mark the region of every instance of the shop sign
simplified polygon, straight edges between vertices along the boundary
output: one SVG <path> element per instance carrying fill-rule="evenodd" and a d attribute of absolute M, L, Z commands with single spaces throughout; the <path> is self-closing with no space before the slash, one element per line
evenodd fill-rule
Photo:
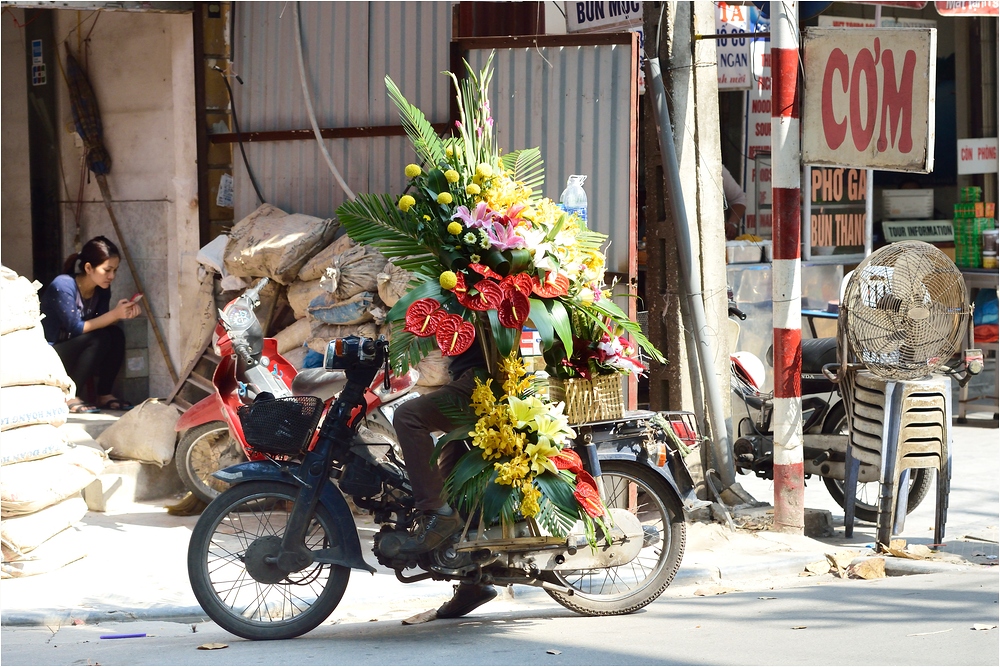
<path fill-rule="evenodd" d="M 927 4 L 927 0 L 883 0 L 879 1 L 875 0 L 863 0 L 857 4 L 897 7 L 918 10 L 923 9 Z"/>
<path fill-rule="evenodd" d="M 772 228 L 770 168 L 769 160 L 764 161 L 758 172 L 758 155 L 771 153 L 771 92 L 770 41 L 765 37 L 755 37 L 750 40 L 751 87 L 746 96 L 744 179 L 743 185 L 748 204 L 745 219 L 745 227 L 766 238 L 770 237 Z M 751 33 L 767 33 L 770 26 L 768 20 L 758 16 Z"/>
<path fill-rule="evenodd" d="M 748 90 L 751 86 L 750 49 L 750 40 L 744 36 L 738 37 L 725 37 L 716 40 L 718 79 L 718 89 L 723 90 Z M 716 2 L 716 31 L 718 35 L 745 35 L 748 31 L 748 8 L 741 5 Z"/>
<path fill-rule="evenodd" d="M 936 1 L 935 6 L 938 13 L 944 16 L 1000 16 L 1000 0 L 967 0 L 965 1 Z"/>
<path fill-rule="evenodd" d="M 863 169 L 813 167 L 810 171 L 810 237 L 813 254 L 825 254 L 822 249 L 836 247 L 853 249 L 859 252 L 863 251 L 866 220 L 866 199 L 867 171 Z"/>
<path fill-rule="evenodd" d="M 936 53 L 936 29 L 864 29 L 846 30 L 808 27 L 805 39 L 805 82 L 802 113 L 802 160 L 807 163 L 926 173 L 933 170 L 934 104 Z"/>
<path fill-rule="evenodd" d="M 876 28 L 875 20 L 865 18 L 830 16 L 823 14 L 818 17 L 818 27 L 835 28 Z M 887 17 L 883 16 L 878 27 L 885 28 L 914 27 L 937 28 L 937 20 L 907 17 Z"/>
<path fill-rule="evenodd" d="M 626 30 L 642 28 L 642 3 L 637 1 L 588 1 L 586 2 L 564 2 L 567 28 L 568 33 L 600 31 L 605 32 L 615 28 Z"/>
<path fill-rule="evenodd" d="M 958 168 L 957 173 L 961 175 L 972 174 L 998 173 L 998 137 L 991 138 L 961 139 L 957 141 L 958 157 Z"/>

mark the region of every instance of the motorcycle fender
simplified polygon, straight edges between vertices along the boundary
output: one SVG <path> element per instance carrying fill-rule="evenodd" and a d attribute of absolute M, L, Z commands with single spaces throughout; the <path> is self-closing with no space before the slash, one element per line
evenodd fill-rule
<path fill-rule="evenodd" d="M 684 512 L 688 513 L 703 506 L 710 504 L 697 498 L 693 485 L 688 487 L 686 491 L 682 491 L 680 486 L 677 482 L 677 476 L 672 468 L 674 463 L 672 457 L 668 456 L 666 464 L 662 467 L 651 465 L 647 460 L 641 460 L 631 449 L 624 449 L 616 451 L 602 451 L 599 447 L 598 455 L 599 461 L 616 460 L 632 461 L 648 467 L 660 475 L 681 501 Z"/>
<path fill-rule="evenodd" d="M 334 564 L 367 571 L 373 574 L 377 571 L 364 560 L 359 537 L 353 515 L 345 499 L 333 482 L 324 485 L 320 501 L 330 512 L 335 522 L 335 528 L 338 533 L 336 541 L 340 548 L 324 550 L 334 552 L 334 556 L 323 561 Z M 231 485 L 255 480 L 272 480 L 291 484 L 297 487 L 301 485 L 294 475 L 294 469 L 288 470 L 278 468 L 268 461 L 252 461 L 238 464 L 213 473 L 213 476 Z"/>
<path fill-rule="evenodd" d="M 224 411 L 221 402 L 217 393 L 208 396 L 193 405 L 181 415 L 174 427 L 176 431 L 181 432 L 193 427 L 208 423 L 214 421 L 225 421 Z"/>

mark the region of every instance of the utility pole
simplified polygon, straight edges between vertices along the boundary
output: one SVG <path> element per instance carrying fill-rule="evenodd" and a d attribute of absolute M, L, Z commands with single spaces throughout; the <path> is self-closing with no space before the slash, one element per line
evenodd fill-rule
<path fill-rule="evenodd" d="M 804 491 L 801 380 L 802 355 L 801 336 L 801 261 L 800 257 L 801 201 L 800 98 L 798 89 L 799 45 L 797 0 L 770 1 L 772 77 L 772 143 L 773 248 L 774 252 L 772 273 L 774 374 L 773 454 L 774 480 L 774 526 L 776 531 L 802 534 L 804 530 Z"/>

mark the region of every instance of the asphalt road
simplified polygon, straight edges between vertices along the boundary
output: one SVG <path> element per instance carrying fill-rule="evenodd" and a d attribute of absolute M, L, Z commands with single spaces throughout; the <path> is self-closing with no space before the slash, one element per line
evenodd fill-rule
<path fill-rule="evenodd" d="M 237 639 L 210 623 L 135 622 L 62 627 L 2 628 L 0 658 L 4 665 L 313 665 L 630 665 L 634 664 L 761 665 L 997 665 L 1000 661 L 998 634 L 998 578 L 994 568 L 956 573 L 896 577 L 870 581 L 826 578 L 770 582 L 775 587 L 735 591 L 711 597 L 695 596 L 693 588 L 672 589 L 646 609 L 627 617 L 585 618 L 566 611 L 541 594 L 520 600 L 497 600 L 472 617 L 407 626 L 396 619 L 355 617 L 354 621 L 323 625 L 302 638 L 277 642 L 251 642 Z M 99 636 L 117 633 L 147 633 L 145 638 L 103 639 Z M 227 647 L 201 651 L 197 647 L 213 642 Z"/>

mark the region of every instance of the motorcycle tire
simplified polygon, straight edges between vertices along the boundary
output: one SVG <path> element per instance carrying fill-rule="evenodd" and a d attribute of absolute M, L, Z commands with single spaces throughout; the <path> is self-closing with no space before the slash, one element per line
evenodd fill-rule
<path fill-rule="evenodd" d="M 643 547 L 638 556 L 627 564 L 611 568 L 547 573 L 553 583 L 573 589 L 572 595 L 546 588 L 547 593 L 562 606 L 580 614 L 590 616 L 623 615 L 640 609 L 659 597 L 673 579 L 681 563 L 686 541 L 686 528 L 680 499 L 658 474 L 644 464 L 630 461 L 602 461 L 602 478 L 608 507 L 624 507 L 637 514 L 642 521 L 646 535 L 657 534 L 659 539 Z"/>
<path fill-rule="evenodd" d="M 206 614 L 221 627 L 234 635 L 253 640 L 289 639 L 307 633 L 327 619 L 340 602 L 348 584 L 351 569 L 344 566 L 314 563 L 302 571 L 283 574 L 267 561 L 280 543 L 288 516 L 298 490 L 295 486 L 275 481 L 253 481 L 239 484 L 224 492 L 203 512 L 193 531 L 188 550 L 188 574 L 194 594 Z M 305 544 L 312 550 L 327 548 L 334 542 L 334 520 L 328 509 L 320 503 L 307 531 Z"/>
<path fill-rule="evenodd" d="M 881 483 L 877 481 L 864 483 L 858 482 L 855 495 L 855 517 L 859 520 L 876 524 L 881 490 Z M 912 513 L 926 496 L 932 485 L 931 469 L 915 468 L 910 470 L 910 480 L 906 513 Z M 831 409 L 824 422 L 823 433 L 830 434 L 847 433 L 847 424 L 846 407 L 842 401 Z M 823 481 L 830 495 L 840 507 L 844 508 L 846 495 L 843 480 L 823 477 Z"/>
<path fill-rule="evenodd" d="M 246 461 L 247 458 L 240 442 L 231 435 L 226 422 L 219 420 L 200 425 L 187 430 L 182 436 L 175 452 L 175 467 L 184 486 L 203 502 L 210 503 L 221 493 L 229 488 L 228 484 L 211 476 L 216 471 Z"/>

